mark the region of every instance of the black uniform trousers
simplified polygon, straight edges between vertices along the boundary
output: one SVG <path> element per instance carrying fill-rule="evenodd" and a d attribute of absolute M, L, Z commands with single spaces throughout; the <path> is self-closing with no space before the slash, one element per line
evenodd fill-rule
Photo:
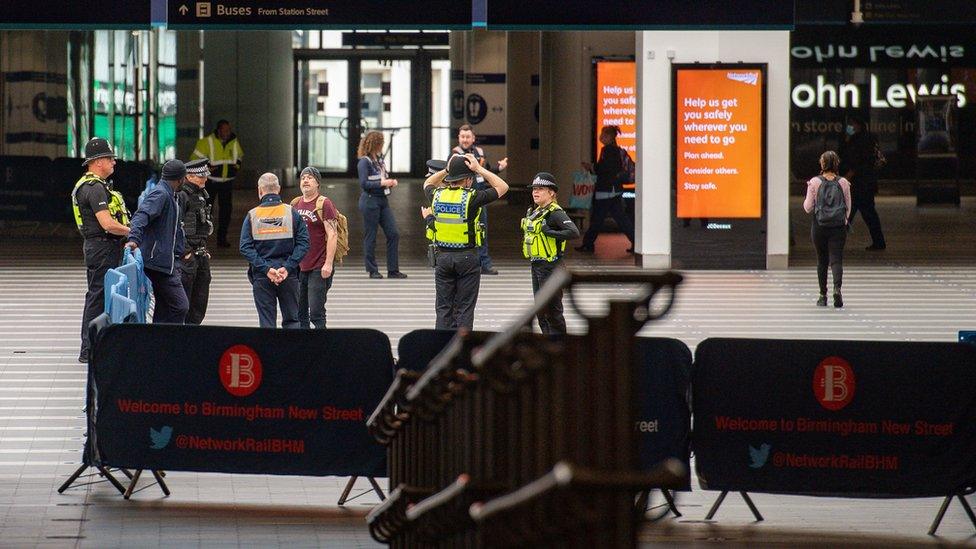
<path fill-rule="evenodd" d="M 208 203 L 212 206 L 215 201 L 219 203 L 218 207 L 217 234 L 218 242 L 222 243 L 227 241 L 228 230 L 233 209 L 232 201 L 234 180 L 219 182 L 210 179 L 206 186 L 209 197 Z"/>
<path fill-rule="evenodd" d="M 462 328 L 473 329 L 474 313 L 480 288 L 481 265 L 477 248 L 471 248 L 460 250 L 450 250 L 440 249 L 437 254 L 434 273 L 436 296 L 435 301 L 436 329 L 455 329 Z"/>
<path fill-rule="evenodd" d="M 566 333 L 566 324 L 563 312 L 562 292 L 561 289 L 548 306 L 537 314 L 537 320 L 543 335 L 561 335 Z M 552 262 L 537 260 L 531 262 L 532 285 L 534 295 L 538 294 L 541 288 L 562 261 L 558 259 Z"/>
<path fill-rule="evenodd" d="M 121 238 L 99 237 L 93 237 L 85 239 L 83 248 L 87 274 L 87 289 L 81 329 L 81 347 L 80 354 L 82 358 L 87 358 L 90 348 L 88 325 L 95 318 L 104 312 L 104 277 L 108 270 L 120 266 L 124 242 Z"/>
<path fill-rule="evenodd" d="M 399 272 L 398 251 L 399 233 L 392 209 L 386 196 L 376 196 L 365 193 L 361 193 L 358 206 L 363 217 L 364 229 L 364 242 L 363 246 L 365 270 L 369 273 L 378 273 L 379 269 L 375 255 L 375 249 L 378 229 L 382 227 L 386 240 L 387 251 L 386 256 L 388 273 Z"/>
<path fill-rule="evenodd" d="M 207 252 L 193 253 L 189 258 L 183 257 L 181 271 L 181 282 L 189 303 L 189 308 L 185 320 L 186 324 L 198 325 L 202 323 L 207 310 L 209 298 L 209 289 L 212 278 L 210 264 L 210 258 Z"/>
<path fill-rule="evenodd" d="M 834 293 L 839 293 L 842 285 L 843 267 L 843 252 L 846 241 L 848 226 L 834 227 L 821 227 L 815 220 L 812 224 L 811 235 L 817 253 L 818 261 L 817 270 L 820 295 L 827 295 L 827 276 L 828 264 L 832 272 L 833 279 Z"/>

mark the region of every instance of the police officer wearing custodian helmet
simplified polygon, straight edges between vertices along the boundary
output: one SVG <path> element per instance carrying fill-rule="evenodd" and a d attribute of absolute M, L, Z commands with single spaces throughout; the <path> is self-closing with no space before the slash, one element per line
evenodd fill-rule
<path fill-rule="evenodd" d="M 88 324 L 104 310 L 104 276 L 108 270 L 120 264 L 124 239 L 129 233 L 129 215 L 121 194 L 113 190 L 108 179 L 114 171 L 116 156 L 113 149 L 106 139 L 95 137 L 86 144 L 84 164 L 86 172 L 76 183 L 71 194 L 72 205 L 75 222 L 84 240 L 83 250 L 87 273 L 87 290 L 81 330 L 82 341 L 79 362 L 88 363 L 90 344 L 88 337 Z"/>
<path fill-rule="evenodd" d="M 480 221 L 481 208 L 506 194 L 509 186 L 502 178 L 488 170 L 471 154 L 451 156 L 446 168 L 428 177 L 424 184 L 424 191 L 431 205 L 431 209 L 423 209 L 422 214 L 425 218 L 432 213 L 433 219 L 429 226 L 428 237 L 438 249 L 435 263 L 436 315 L 436 329 L 473 328 L 475 307 L 480 287 L 481 265 L 477 248 L 483 243 L 484 228 Z M 471 186 L 477 176 L 482 176 L 491 188 L 474 191 Z"/>

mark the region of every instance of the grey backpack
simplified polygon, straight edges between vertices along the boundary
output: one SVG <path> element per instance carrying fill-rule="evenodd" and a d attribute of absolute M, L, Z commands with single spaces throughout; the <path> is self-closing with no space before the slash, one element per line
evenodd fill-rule
<path fill-rule="evenodd" d="M 819 226 L 824 227 L 837 227 L 844 226 L 846 222 L 847 209 L 843 191 L 839 183 L 839 178 L 832 181 L 824 178 L 820 176 L 821 183 L 817 193 L 815 211 L 815 218 Z"/>

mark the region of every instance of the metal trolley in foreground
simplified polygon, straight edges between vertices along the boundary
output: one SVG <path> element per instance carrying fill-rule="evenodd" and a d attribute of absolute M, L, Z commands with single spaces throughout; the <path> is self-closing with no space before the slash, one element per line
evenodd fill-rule
<path fill-rule="evenodd" d="M 593 274 L 557 270 L 530 308 L 505 333 L 459 333 L 421 374 L 402 370 L 367 423 L 372 434 L 388 448 L 390 484 L 394 489 L 389 498 L 369 514 L 367 521 L 373 538 L 396 547 L 438 546 L 473 547 L 555 544 L 568 547 L 634 547 L 643 509 L 634 504 L 637 494 L 652 488 L 678 488 L 688 474 L 681 462 L 667 460 L 650 472 L 640 472 L 637 443 L 634 348 L 636 334 L 646 323 L 665 315 L 672 306 L 681 275 L 637 273 Z M 567 287 L 574 307 L 588 322 L 587 334 L 552 339 L 526 331 L 536 313 Z M 603 315 L 589 315 L 576 303 L 580 287 L 594 284 L 638 286 L 635 292 L 620 292 Z"/>

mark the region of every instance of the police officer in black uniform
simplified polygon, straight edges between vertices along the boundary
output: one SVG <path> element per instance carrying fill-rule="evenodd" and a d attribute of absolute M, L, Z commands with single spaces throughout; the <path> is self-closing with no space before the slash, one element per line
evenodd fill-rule
<path fill-rule="evenodd" d="M 483 241 L 483 227 L 480 222 L 481 208 L 505 195 L 509 187 L 504 180 L 481 165 L 472 154 L 451 156 L 447 164 L 447 168 L 430 175 L 424 183 L 425 194 L 431 206 L 422 210 L 421 215 L 428 220 L 428 237 L 437 248 L 435 264 L 435 305 L 437 329 L 473 329 L 475 308 L 480 287 L 481 268 L 477 248 Z M 490 188 L 476 191 L 470 187 L 478 175 L 485 178 Z"/>
<path fill-rule="evenodd" d="M 186 249 L 182 258 L 181 273 L 181 281 L 189 302 L 189 310 L 185 319 L 186 324 L 201 324 L 205 316 L 208 304 L 211 278 L 210 260 L 211 256 L 207 248 L 207 238 L 214 232 L 208 193 L 205 187 L 209 176 L 208 159 L 204 158 L 186 162 L 186 181 L 178 195 L 184 215 L 182 219 L 186 242 Z"/>
<path fill-rule="evenodd" d="M 476 137 L 472 127 L 465 123 L 458 130 L 458 145 L 452 149 L 452 153 L 461 155 L 472 154 L 482 166 L 486 167 L 491 173 L 498 174 L 506 169 L 508 164 L 507 156 L 500 160 L 493 166 L 482 147 L 475 145 Z M 494 267 L 487 247 L 487 209 L 482 209 L 480 216 L 481 222 L 485 230 L 482 243 L 478 248 L 481 273 L 489 275 L 499 275 L 498 271 Z M 483 176 L 478 173 L 473 184 L 474 190 L 484 190 L 490 188 Z"/>
<path fill-rule="evenodd" d="M 95 137 L 86 144 L 84 164 L 86 172 L 75 185 L 71 194 L 72 205 L 75 222 L 84 239 L 83 251 L 87 272 L 87 290 L 81 330 L 82 343 L 78 362 L 87 363 L 89 358 L 90 344 L 88 336 L 88 324 L 104 311 L 104 277 L 108 270 L 120 264 L 124 239 L 129 233 L 129 215 L 121 194 L 112 190 L 108 177 L 112 175 L 116 162 L 116 154 L 106 139 Z"/>

